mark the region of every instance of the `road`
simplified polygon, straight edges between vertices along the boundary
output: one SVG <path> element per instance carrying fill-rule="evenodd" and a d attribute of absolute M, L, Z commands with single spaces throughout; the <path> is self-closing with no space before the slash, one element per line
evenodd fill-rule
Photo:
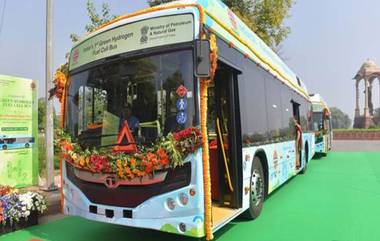
<path fill-rule="evenodd" d="M 380 141 L 370 141 L 364 140 L 366 141 L 348 140 L 334 140 L 332 144 L 333 144 L 333 151 L 346 152 L 380 152 Z"/>

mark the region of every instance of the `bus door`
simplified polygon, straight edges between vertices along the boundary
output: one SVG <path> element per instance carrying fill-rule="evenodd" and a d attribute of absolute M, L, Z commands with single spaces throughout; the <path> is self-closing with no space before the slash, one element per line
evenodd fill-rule
<path fill-rule="evenodd" d="M 240 120 L 237 86 L 237 71 L 225 64 L 219 62 L 217 70 L 215 74 L 213 86 L 210 90 L 209 111 L 208 111 L 210 124 L 211 128 L 210 153 L 212 193 L 213 202 L 225 207 L 236 208 L 241 207 L 242 173 L 241 158 L 238 153 L 241 153 Z"/>
<path fill-rule="evenodd" d="M 296 169 L 302 168 L 301 167 L 301 163 L 302 143 L 302 132 L 300 123 L 300 104 L 294 101 L 292 101 L 293 113 L 294 124 L 295 130 L 294 129 L 295 137 L 295 163 Z"/>

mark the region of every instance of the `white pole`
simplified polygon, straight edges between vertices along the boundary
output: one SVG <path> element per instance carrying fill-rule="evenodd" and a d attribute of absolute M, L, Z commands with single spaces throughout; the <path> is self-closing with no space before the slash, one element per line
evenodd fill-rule
<path fill-rule="evenodd" d="M 49 96 L 49 90 L 53 87 L 52 80 L 52 71 L 53 73 L 52 64 L 52 58 L 53 52 L 52 48 L 53 18 L 53 0 L 46 0 L 46 74 L 45 83 L 46 91 L 45 95 L 46 105 L 46 124 L 45 128 L 46 152 L 46 183 L 43 189 L 46 191 L 52 191 L 57 189 L 54 183 L 54 147 L 53 140 L 54 136 L 53 109 L 53 102 L 48 100 Z"/>

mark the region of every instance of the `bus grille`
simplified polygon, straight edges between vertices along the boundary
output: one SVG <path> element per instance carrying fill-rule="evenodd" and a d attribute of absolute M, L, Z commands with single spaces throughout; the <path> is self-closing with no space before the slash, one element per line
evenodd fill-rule
<path fill-rule="evenodd" d="M 164 182 L 150 185 L 136 186 L 121 185 L 116 188 L 107 188 L 104 184 L 88 182 L 80 179 L 75 175 L 73 166 L 67 163 L 66 166 L 67 177 L 73 184 L 77 186 L 92 203 L 99 204 L 132 208 L 136 207 L 145 201 L 152 197 L 178 189 L 189 185 L 191 180 L 191 163 L 187 162 L 183 166 L 172 169 L 169 170 Z"/>

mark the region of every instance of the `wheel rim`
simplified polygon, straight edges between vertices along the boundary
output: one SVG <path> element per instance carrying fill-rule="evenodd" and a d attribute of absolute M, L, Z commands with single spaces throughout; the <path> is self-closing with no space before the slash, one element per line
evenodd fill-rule
<path fill-rule="evenodd" d="M 252 174 L 251 183 L 251 195 L 252 203 L 257 206 L 258 205 L 259 205 L 262 200 L 263 196 L 263 192 L 264 188 L 262 177 L 259 172 L 258 170 L 254 170 Z"/>

